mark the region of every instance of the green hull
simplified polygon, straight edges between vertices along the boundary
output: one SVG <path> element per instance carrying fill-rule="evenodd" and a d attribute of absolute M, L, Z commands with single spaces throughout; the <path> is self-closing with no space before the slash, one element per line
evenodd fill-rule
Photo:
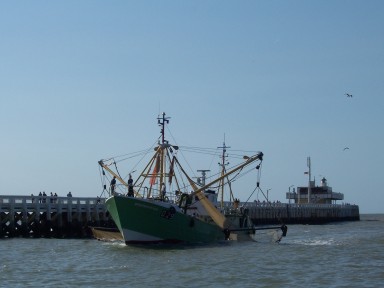
<path fill-rule="evenodd" d="M 126 244 L 135 243 L 158 243 L 162 242 L 171 243 L 177 243 L 181 242 L 190 243 L 211 243 L 225 240 L 225 235 L 221 228 L 214 223 L 209 223 L 185 214 L 181 212 L 178 208 L 169 203 L 153 200 L 121 196 L 113 196 L 106 200 L 107 208 L 116 224 L 123 237 Z"/>

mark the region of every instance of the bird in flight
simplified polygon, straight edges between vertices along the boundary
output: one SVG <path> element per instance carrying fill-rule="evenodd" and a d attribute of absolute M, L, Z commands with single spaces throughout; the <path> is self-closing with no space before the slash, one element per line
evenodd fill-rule
<path fill-rule="evenodd" d="M 344 151 L 349 149 L 349 147 L 346 147 L 342 150 Z"/>
<path fill-rule="evenodd" d="M 345 93 L 346 96 L 352 98 L 353 95 L 348 93 Z"/>

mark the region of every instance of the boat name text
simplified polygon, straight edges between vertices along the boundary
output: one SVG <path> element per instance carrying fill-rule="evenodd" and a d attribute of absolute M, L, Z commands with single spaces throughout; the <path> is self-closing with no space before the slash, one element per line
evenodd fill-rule
<path fill-rule="evenodd" d="M 135 203 L 135 207 L 136 206 L 152 210 L 154 211 L 158 211 L 158 209 L 157 208 L 146 205 L 144 205 L 139 203 Z"/>

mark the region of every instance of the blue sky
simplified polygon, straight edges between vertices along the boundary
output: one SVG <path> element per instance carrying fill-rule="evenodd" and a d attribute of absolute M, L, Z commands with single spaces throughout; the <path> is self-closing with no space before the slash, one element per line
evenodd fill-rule
<path fill-rule="evenodd" d="M 344 193 L 346 202 L 360 205 L 360 213 L 384 213 L 381 184 L 384 141 L 383 137 L 384 39 L 384 1 L 250 1 L 0 1 L 0 89 L 1 157 L 0 178 L 2 195 L 27 195 L 41 191 L 54 192 L 64 196 L 69 190 L 76 196 L 97 196 L 102 192 L 97 161 L 103 158 L 139 150 L 150 146 L 158 136 L 157 117 L 164 110 L 171 118 L 170 129 L 180 145 L 216 148 L 222 145 L 224 133 L 228 147 L 241 150 L 260 150 L 265 154 L 261 184 L 263 190 L 270 189 L 270 199 L 286 202 L 285 193 L 291 185 L 306 186 L 306 160 L 309 155 L 312 160 L 312 173 L 317 182 L 324 176 L 334 191 Z M 254 189 L 249 187 L 238 187 L 243 191 Z M 346 98 L 345 93 L 353 93 L 353 98 Z M 248 192 L 243 192 L 242 199 L 248 197 Z"/>

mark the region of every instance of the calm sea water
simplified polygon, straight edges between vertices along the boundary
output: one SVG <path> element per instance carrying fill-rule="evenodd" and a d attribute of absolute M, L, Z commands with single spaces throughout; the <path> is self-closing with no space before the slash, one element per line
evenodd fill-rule
<path fill-rule="evenodd" d="M 384 279 L 384 214 L 361 215 L 361 221 L 322 225 L 288 225 L 288 236 L 280 244 L 247 242 L 243 243 L 227 242 L 222 244 L 206 246 L 170 246 L 132 247 L 116 243 L 108 243 L 95 240 L 24 239 L 20 238 L 0 240 L 0 287 L 7 287 L 148 287 L 305 287 L 382 287 Z"/>

